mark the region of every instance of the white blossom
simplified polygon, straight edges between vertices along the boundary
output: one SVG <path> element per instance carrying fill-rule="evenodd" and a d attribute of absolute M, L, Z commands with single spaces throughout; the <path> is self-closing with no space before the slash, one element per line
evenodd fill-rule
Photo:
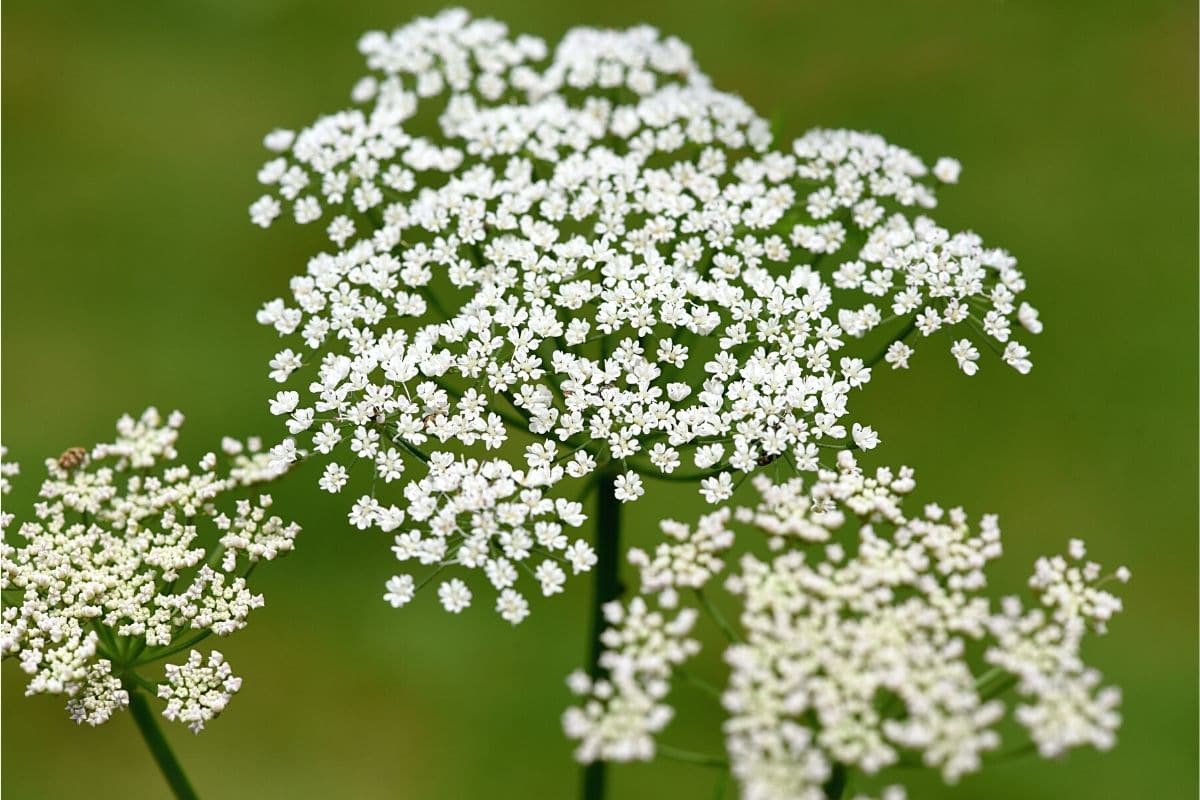
<path fill-rule="evenodd" d="M 98 659 L 87 667 L 85 675 L 79 682 L 77 690 L 67 702 L 67 712 L 76 723 L 94 726 L 107 722 L 114 712 L 127 707 L 129 703 L 129 695 L 119 679 L 114 673 L 112 663 L 106 659 Z"/>
<path fill-rule="evenodd" d="M 444 608 L 449 612 L 457 614 L 469 606 L 472 599 L 472 594 L 464 582 L 456 578 L 440 584 L 438 594 Z"/>
<path fill-rule="evenodd" d="M 553 524 L 560 499 L 573 498 L 597 473 L 618 475 L 617 497 L 639 502 L 654 477 L 690 480 L 710 504 L 728 501 L 743 476 L 780 459 L 811 471 L 818 446 L 872 448 L 879 440 L 868 420 L 854 420 L 851 400 L 870 381 L 872 364 L 856 348 L 856 340 L 887 326 L 889 365 L 907 366 L 914 330 L 928 336 L 948 326 L 1007 341 L 1024 281 L 1009 253 L 985 247 L 974 233 L 946 231 L 925 215 L 936 206 L 934 184 L 958 180 L 958 162 L 943 158 L 934 166 L 873 134 L 819 128 L 776 148 L 768 124 L 739 96 L 716 89 L 681 41 L 644 26 L 622 31 L 575 28 L 555 47 L 453 9 L 359 41 L 371 75 L 355 83 L 350 109 L 324 115 L 300 131 L 272 133 L 261 179 L 269 194 L 255 204 L 254 221 L 265 225 L 290 204 L 299 223 L 321 219 L 331 243 L 291 279 L 288 296 L 265 303 L 257 318 L 291 340 L 270 363 L 271 378 L 291 385 L 270 402 L 295 441 L 276 450 L 277 464 L 293 463 L 306 445 L 346 469 L 355 457 L 373 460 L 372 496 L 354 502 L 350 521 L 358 528 L 398 526 L 396 556 L 435 568 L 485 569 L 498 552 L 518 566 L 538 537 L 526 524 Z M 965 372 L 977 370 L 978 350 L 962 338 L 953 349 Z M 1011 348 L 1003 360 L 1027 372 L 1027 351 Z M 525 470 L 503 448 L 513 439 L 525 447 Z M 340 470 L 322 475 L 322 489 L 342 490 Z M 501 475 L 464 480 L 461 470 Z"/>
<path fill-rule="evenodd" d="M 414 580 L 410 574 L 400 576 L 394 576 L 387 581 L 386 586 L 387 591 L 384 596 L 385 600 L 395 608 L 403 606 L 410 602 L 415 592 Z"/>
<path fill-rule="evenodd" d="M 959 161 L 948 157 L 938 158 L 933 169 L 934 176 L 940 181 L 951 184 L 957 183 L 961 172 L 961 165 Z"/>
<path fill-rule="evenodd" d="M 810 487 L 797 477 L 778 484 L 758 475 L 759 505 L 704 514 L 695 531 L 675 521 L 661 525 L 666 538 L 651 555 L 634 547 L 629 559 L 641 572 L 641 590 L 631 601 L 606 607 L 605 676 L 572 675 L 570 687 L 585 700 L 565 713 L 564 724 L 581 760 L 646 760 L 655 756 L 657 738 L 674 715 L 667 693 L 682 664 L 699 647 L 690 637 L 692 608 L 674 635 L 657 634 L 666 617 L 649 609 L 649 596 L 672 609 L 685 598 L 678 589 L 702 590 L 722 570 L 737 531 L 766 533 L 772 556 L 765 559 L 749 548 L 724 584 L 741 605 L 739 632 L 724 653 L 731 672 L 721 701 L 729 716 L 724 726 L 728 756 L 745 798 L 821 798 L 836 769 L 879 774 L 906 761 L 938 770 L 948 783 L 983 767 L 989 754 L 1001 749 L 1000 723 L 1009 716 L 1026 729 L 1039 753 L 1049 758 L 1077 746 L 1111 747 L 1119 721 L 1119 690 L 1102 687 L 1099 673 L 1081 662 L 1080 643 L 1087 630 L 1102 633 L 1121 602 L 1101 586 L 1108 580 L 1077 539 L 1071 542 L 1068 556 L 1039 559 L 1030 583 L 1034 596 L 1028 611 L 1016 597 L 993 603 L 987 596 L 986 566 L 1002 554 L 997 518 L 985 515 L 974 532 L 963 509 L 928 504 L 915 516 L 905 510 L 905 497 L 916 488 L 911 469 L 863 471 L 849 451 L 840 453 L 836 469 L 821 469 Z M 628 653 L 630 642 L 651 652 L 644 660 Z M 904 788 L 897 783 L 882 796 L 902 797 Z M 1011 708 L 1003 696 L 1012 687 L 1019 701 Z M 1110 577 L 1128 579 L 1123 567 Z"/>
<path fill-rule="evenodd" d="M 604 649 L 599 662 L 607 676 L 591 681 L 581 673 L 574 675 L 568 684 L 582 697 L 582 705 L 570 708 L 563 715 L 563 725 L 567 736 L 579 742 L 574 755 L 580 762 L 650 760 L 655 756 L 654 735 L 663 729 L 673 716 L 672 708 L 661 701 L 669 691 L 672 666 L 682 663 L 698 651 L 699 643 L 687 637 L 695 621 L 696 612 L 690 608 L 677 612 L 671 617 L 652 609 L 642 597 L 635 597 L 627 606 L 615 601 L 604 606 L 605 619 L 610 625 L 601 637 Z"/>
<path fill-rule="evenodd" d="M 129 705 L 129 685 L 154 684 L 136 672 L 210 634 L 226 636 L 246 626 L 249 613 L 263 605 L 263 596 L 250 591 L 246 578 L 256 564 L 291 552 L 299 527 L 269 513 L 273 500 L 267 495 L 230 501 L 224 496 L 280 476 L 256 438 L 243 442 L 227 438 L 221 443 L 227 462 L 221 472 L 217 454 L 207 453 L 196 465 L 180 462 L 175 447 L 183 417 L 176 411 L 165 420 L 151 407 L 137 419 L 125 415 L 117 422 L 117 440 L 90 449 L 73 448 L 45 462 L 48 474 L 33 510 L 35 518 L 20 525 L 17 541 L 7 540 L 0 546 L 1 585 L 7 596 L 0 618 L 0 655 L 15 658 L 29 677 L 26 693 L 66 694 L 71 718 L 94 725 L 106 722 L 114 711 Z M 168 667 L 169 700 L 166 715 L 198 729 L 224 706 L 210 694 L 191 696 L 189 667 Z M 0 474 L 10 476 L 16 471 L 5 465 Z"/>
<path fill-rule="evenodd" d="M 242 678 L 233 675 L 231 668 L 219 651 L 211 651 L 206 663 L 198 651 L 192 649 L 186 662 L 180 665 L 166 664 L 166 681 L 158 687 L 158 696 L 166 701 L 166 708 L 163 713 L 168 719 L 186 724 L 194 733 L 198 733 L 213 719 L 223 711 L 234 694 L 241 689 Z"/>

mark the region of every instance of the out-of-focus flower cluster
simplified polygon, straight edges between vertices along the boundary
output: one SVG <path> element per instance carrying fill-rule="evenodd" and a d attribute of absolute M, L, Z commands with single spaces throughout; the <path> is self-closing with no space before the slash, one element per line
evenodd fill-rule
<path fill-rule="evenodd" d="M 29 677 L 26 694 L 66 694 L 71 717 L 97 726 L 129 702 L 129 689 L 155 687 L 137 671 L 200 643 L 209 634 L 225 636 L 243 628 L 251 611 L 263 605 L 263 597 L 250 590 L 246 578 L 257 563 L 291 552 L 299 527 L 270 513 L 270 496 L 232 498 L 282 474 L 258 441 L 222 440 L 222 457 L 210 452 L 195 464 L 181 463 L 175 447 L 183 417 L 178 411 L 164 419 L 151 407 L 137 419 L 127 416 L 118 421 L 116 441 L 90 449 L 73 448 L 45 464 L 48 473 L 30 520 L 20 523 L 15 539 L 9 529 L 0 550 L 0 585 L 5 599 L 0 617 L 0 654 L 16 659 Z M 166 666 L 166 680 L 157 691 L 169 701 L 165 716 L 185 722 L 196 731 L 221 711 L 240 683 L 215 650 L 204 668 L 195 650 L 187 664 Z M 15 464 L 0 467 L 5 479 L 16 473 Z M 6 511 L 3 521 L 7 527 L 14 517 Z"/>
<path fill-rule="evenodd" d="M 684 609 L 671 615 L 653 609 L 640 595 L 625 605 L 615 600 L 604 607 L 605 620 L 610 626 L 602 633 L 601 641 L 605 649 L 599 660 L 604 676 L 593 677 L 581 671 L 574 672 L 567 681 L 573 691 L 588 698 L 583 706 L 569 709 L 563 720 L 567 735 L 581 742 L 575 754 L 582 761 L 608 760 L 615 761 L 648 760 L 655 754 L 654 735 L 662 730 L 673 716 L 673 709 L 663 702 L 669 691 L 673 667 L 684 662 L 699 650 L 699 642 L 688 637 L 697 617 L 695 609 Z"/>
<path fill-rule="evenodd" d="M 1028 350 L 1013 338 L 1015 328 L 1040 329 L 1036 311 L 1019 299 L 1025 283 L 1011 255 L 932 221 L 936 182 L 957 182 L 958 162 L 942 158 L 934 166 L 873 134 L 817 129 L 776 150 L 768 123 L 738 96 L 715 89 L 684 43 L 650 29 L 569 31 L 556 47 L 455 10 L 359 41 L 371 73 L 353 88 L 353 108 L 321 117 L 302 131 L 276 130 L 264 142 L 274 154 L 257 175 L 268 191 L 250 207 L 251 219 L 264 228 L 285 213 L 300 224 L 323 224 L 332 243 L 291 280 L 289 296 L 265 303 L 257 318 L 291 340 L 270 362 L 270 376 L 286 385 L 269 403 L 293 436 L 274 451 L 282 465 L 307 448 L 329 457 L 320 488 L 339 494 L 357 463 L 373 475 L 349 514 L 354 525 L 394 533 L 400 560 L 484 571 L 505 617 L 515 622 L 526 615 L 521 573 L 537 571 L 543 594 L 559 591 L 565 554 L 572 573 L 589 567 L 588 545 L 559 532 L 582 514 L 557 500 L 574 498 L 596 471 L 617 472 L 617 498 L 630 503 L 644 495 L 646 476 L 694 480 L 707 502 L 724 503 L 743 476 L 783 458 L 800 471 L 816 470 L 821 446 L 872 449 L 880 439 L 871 425 L 851 417 L 849 401 L 879 363 L 906 367 L 914 340 L 954 329 L 948 348 L 964 372 L 975 374 L 984 341 L 1021 373 L 1030 369 Z M 449 611 L 462 611 L 473 595 L 460 577 L 444 576 L 437 593 Z M 401 606 L 422 583 L 407 574 L 392 577 L 385 597 Z M 512 440 L 526 446 L 524 464 L 511 462 Z"/>
<path fill-rule="evenodd" d="M 745 552 L 723 582 L 741 613 L 724 654 L 730 672 L 720 700 L 728 715 L 724 730 L 730 768 L 751 800 L 823 799 L 836 770 L 854 770 L 895 782 L 905 774 L 890 767 L 928 766 L 952 783 L 1004 753 L 998 726 L 1009 716 L 1023 727 L 1028 741 L 1012 743 L 1008 750 L 1034 749 L 1047 758 L 1087 744 L 1105 750 L 1114 744 L 1120 697 L 1080 655 L 1085 634 L 1101 633 L 1122 604 L 1104 585 L 1130 578 L 1124 567 L 1109 575 L 1087 557 L 1082 541 L 1072 540 L 1067 555 L 1039 559 L 1029 583 L 1031 597 L 990 600 L 985 570 L 1002 552 L 997 518 L 985 515 L 973 531 L 963 510 L 930 504 L 913 514 L 903 498 L 916 487 L 911 469 L 862 471 L 851 453 L 841 452 L 835 469 L 821 469 L 810 486 L 797 477 L 778 484 L 761 475 L 755 480 L 762 502 L 756 507 L 705 516 L 694 531 L 677 523 L 664 523 L 665 540 L 653 557 L 635 548 L 629 557 L 642 573 L 641 594 L 628 601 L 629 619 L 614 608 L 604 640 L 612 678 L 592 682 L 574 674 L 568 683 L 587 700 L 564 714 L 567 735 L 580 743 L 575 755 L 583 761 L 650 759 L 656 754 L 655 739 L 673 715 L 667 697 L 673 673 L 698 646 L 690 634 L 693 609 L 675 612 L 687 623 L 668 630 L 659 614 L 647 615 L 645 595 L 667 595 L 673 607 L 675 587 L 701 589 L 727 568 L 723 557 L 737 533 L 766 537 L 770 557 Z"/>

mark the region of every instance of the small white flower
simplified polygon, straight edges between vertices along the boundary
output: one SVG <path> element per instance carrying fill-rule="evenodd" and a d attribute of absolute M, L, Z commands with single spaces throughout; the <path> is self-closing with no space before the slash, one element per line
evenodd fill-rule
<path fill-rule="evenodd" d="M 951 353 L 957 361 L 959 367 L 966 375 L 971 376 L 975 375 L 978 370 L 979 351 L 974 346 L 968 339 L 959 339 L 951 346 Z"/>
<path fill-rule="evenodd" d="M 933 169 L 933 173 L 936 178 L 943 183 L 954 184 L 958 182 L 962 169 L 961 164 L 957 159 L 946 157 L 942 157 L 937 160 Z"/>
<path fill-rule="evenodd" d="M 1011 366 L 1021 374 L 1028 374 L 1032 368 L 1032 363 L 1029 357 L 1029 352 L 1027 348 L 1020 344 L 1014 341 L 1010 341 L 1006 346 L 1002 356 L 1005 363 Z"/>
<path fill-rule="evenodd" d="M 713 504 L 727 500 L 733 493 L 733 482 L 729 472 L 723 472 L 718 475 L 702 479 L 700 493 L 707 503 Z"/>
<path fill-rule="evenodd" d="M 348 520 L 353 527 L 360 530 L 364 530 L 370 527 L 376 522 L 379 505 L 375 499 L 368 495 L 363 495 L 356 501 L 348 515 Z"/>
<path fill-rule="evenodd" d="M 299 393 L 295 391 L 282 390 L 277 392 L 270 404 L 270 413 L 277 416 L 290 414 L 297 406 L 299 402 Z"/>
<path fill-rule="evenodd" d="M 614 485 L 614 496 L 619 500 L 623 502 L 631 502 L 637 499 L 644 494 L 644 488 L 640 477 L 635 472 L 626 472 L 616 478 Z"/>
<path fill-rule="evenodd" d="M 1031 333 L 1038 334 L 1042 332 L 1044 324 L 1040 322 L 1038 310 L 1026 302 L 1022 302 L 1019 307 L 1017 313 L 1020 324 Z"/>
<path fill-rule="evenodd" d="M 503 619 L 514 625 L 518 624 L 528 616 L 529 612 L 528 602 L 522 595 L 510 588 L 505 588 L 497 598 L 496 607 L 497 611 Z"/>
<path fill-rule="evenodd" d="M 337 494 L 346 485 L 348 478 L 348 472 L 340 464 L 330 463 L 326 467 L 319 482 L 319 487 L 326 492 Z"/>
<path fill-rule="evenodd" d="M 252 223 L 264 228 L 269 227 L 273 220 L 279 216 L 281 209 L 279 202 L 272 195 L 263 195 L 250 206 L 249 211 Z"/>
<path fill-rule="evenodd" d="M 543 594 L 549 596 L 562 592 L 566 577 L 561 567 L 554 561 L 547 560 L 540 563 L 535 572 L 535 576 L 540 583 Z"/>
<path fill-rule="evenodd" d="M 854 442 L 860 449 L 868 451 L 874 449 L 879 443 L 879 437 L 872 427 L 854 423 L 852 427 L 852 438 Z"/>
<path fill-rule="evenodd" d="M 289 348 L 281 351 L 270 361 L 271 370 L 270 375 L 271 379 L 281 383 L 285 382 L 295 370 L 301 366 L 301 358 Z"/>
<path fill-rule="evenodd" d="M 577 539 L 567 549 L 564 554 L 571 565 L 575 574 L 588 571 L 595 565 L 598 559 L 594 551 L 587 543 Z"/>
<path fill-rule="evenodd" d="M 275 129 L 265 136 L 263 142 L 264 146 L 269 150 L 278 153 L 286 151 L 291 145 L 295 137 L 294 131 L 283 129 Z"/>
<path fill-rule="evenodd" d="M 471 604 L 472 594 L 464 582 L 459 579 L 455 578 L 440 584 L 438 591 L 438 597 L 444 609 L 451 613 L 459 613 Z"/>
<path fill-rule="evenodd" d="M 399 608 L 409 603 L 413 598 L 415 591 L 414 581 L 411 575 L 394 575 L 385 584 L 386 591 L 382 598 L 394 608 Z"/>
<path fill-rule="evenodd" d="M 885 361 L 895 369 L 907 369 L 909 365 L 909 359 L 913 353 L 913 349 L 903 342 L 897 341 L 888 346 L 885 356 Z"/>
<path fill-rule="evenodd" d="M 365 103 L 374 98 L 378 89 L 378 83 L 375 78 L 370 75 L 359 80 L 355 85 L 351 93 L 352 100 L 357 103 Z"/>
<path fill-rule="evenodd" d="M 286 424 L 289 433 L 296 435 L 308 429 L 312 425 L 314 418 L 314 410 L 311 408 L 305 408 L 294 411 L 291 417 Z"/>
<path fill-rule="evenodd" d="M 577 695 L 584 695 L 590 692 L 593 684 L 591 678 L 583 670 L 576 670 L 568 675 L 567 684 L 571 691 Z"/>

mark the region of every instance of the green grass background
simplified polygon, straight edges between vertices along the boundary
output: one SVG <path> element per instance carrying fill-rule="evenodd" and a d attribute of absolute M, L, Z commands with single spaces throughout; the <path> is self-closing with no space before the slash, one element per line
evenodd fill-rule
<path fill-rule="evenodd" d="M 1024 379 L 987 357 L 979 377 L 964 380 L 937 344 L 919 352 L 911 373 L 883 375 L 858 402 L 886 439 L 878 458 L 917 466 L 923 495 L 1001 514 L 1009 554 L 996 582 L 1016 582 L 1037 555 L 1082 535 L 1096 558 L 1133 569 L 1124 615 L 1089 654 L 1126 693 L 1122 739 L 1113 753 L 1078 752 L 1056 763 L 1017 762 L 965 780 L 957 791 L 923 783 L 915 797 L 1030 798 L 1193 798 L 1197 796 L 1196 6 L 1189 2 L 784 2 L 478 2 L 474 9 L 553 40 L 572 24 L 654 24 L 685 39 L 720 86 L 740 93 L 794 136 L 815 125 L 871 128 L 929 158 L 952 153 L 965 163 L 962 185 L 943 191 L 939 221 L 975 230 L 1019 256 L 1048 329 L 1032 342 L 1036 370 Z M 314 245 L 291 225 L 263 233 L 247 222 L 263 132 L 342 107 L 361 69 L 354 44 L 361 31 L 400 24 L 435 3 L 299 0 L 124 2 L 8 0 L 3 15 L 3 438 L 32 479 L 10 498 L 13 509 L 30 500 L 44 456 L 106 437 L 116 416 L 151 403 L 188 412 L 184 451 L 198 455 L 222 433 L 275 432 L 266 410 L 266 365 L 276 338 L 252 320 L 258 303 L 279 293 Z M 577 779 L 557 718 L 568 697 L 561 678 L 582 659 L 585 583 L 513 631 L 482 604 L 454 620 L 426 601 L 396 613 L 378 599 L 394 566 L 385 536 L 349 531 L 340 506 L 317 494 L 312 470 L 277 490 L 277 503 L 306 525 L 297 554 L 255 575 L 269 602 L 248 630 L 221 645 L 247 683 L 228 713 L 197 738 L 178 727 L 169 732 L 202 795 L 211 798 L 567 798 Z M 22 699 L 23 677 L 10 662 L 3 667 L 2 787 L 6 798 L 157 798 L 166 793 L 126 714 L 99 730 L 74 727 L 55 698 Z M 616 768 L 614 798 L 711 797 L 715 775 L 695 768 L 662 763 Z M 700 748 L 717 748 L 715 711 L 689 710 L 664 738 Z M 657 515 L 684 513 L 673 497 L 636 506 L 630 539 L 646 541 Z"/>

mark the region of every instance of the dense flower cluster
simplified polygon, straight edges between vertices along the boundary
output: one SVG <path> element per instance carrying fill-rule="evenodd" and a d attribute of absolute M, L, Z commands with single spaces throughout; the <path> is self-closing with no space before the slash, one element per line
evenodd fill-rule
<path fill-rule="evenodd" d="M 951 233 L 923 215 L 935 206 L 934 181 L 957 182 L 958 162 L 944 158 L 933 166 L 874 134 L 818 129 L 776 150 L 767 122 L 737 96 L 714 88 L 683 43 L 648 28 L 570 31 L 556 48 L 456 10 L 359 41 L 372 74 L 354 86 L 354 108 L 322 117 L 301 131 L 276 130 L 265 138 L 274 155 L 257 176 L 268 191 L 249 209 L 253 222 L 266 227 L 286 211 L 298 222 L 324 224 L 332 245 L 291 280 L 290 296 L 265 303 L 257 318 L 293 341 L 270 360 L 271 378 L 287 384 L 269 403 L 293 436 L 274 451 L 282 465 L 309 447 L 330 459 L 319 485 L 338 494 L 359 461 L 373 475 L 349 514 L 353 525 L 395 533 L 397 556 L 439 569 L 452 565 L 485 570 L 510 621 L 525 616 L 518 567 L 534 552 L 551 559 L 568 545 L 552 519 L 571 527 L 581 514 L 549 497 L 573 497 L 597 471 L 618 472 L 617 498 L 630 503 L 645 494 L 644 477 L 692 478 L 710 504 L 728 501 L 741 477 L 781 458 L 803 472 L 817 469 L 820 446 L 872 449 L 880 440 L 873 427 L 850 416 L 850 396 L 870 381 L 877 360 L 855 342 L 880 328 L 891 367 L 907 366 L 913 336 L 958 329 L 949 350 L 966 374 L 978 370 L 977 340 L 989 341 L 1016 370 L 1029 371 L 1028 350 L 1012 338 L 1014 322 L 1036 332 L 1037 312 L 1017 299 L 1025 283 L 1012 257 L 968 233 Z M 437 594 L 452 612 L 470 603 L 470 590 L 456 577 L 444 579 Z M 406 573 L 389 581 L 386 599 L 402 606 L 419 585 Z M 404 503 L 379 498 L 390 482 L 401 482 Z M 526 443 L 525 464 L 511 463 L 512 442 Z M 588 567 L 587 552 L 569 559 L 573 573 Z"/>
<path fill-rule="evenodd" d="M 835 770 L 852 768 L 873 775 L 893 766 L 917 764 L 936 769 L 950 782 L 981 768 L 986 755 L 1001 749 L 997 724 L 1011 712 L 1040 754 L 1052 757 L 1077 746 L 1111 747 L 1118 724 L 1119 690 L 1100 687 L 1100 674 L 1081 661 L 1081 641 L 1088 631 L 1101 632 L 1122 604 L 1103 584 L 1130 577 L 1124 567 L 1109 576 L 1085 557 L 1083 543 L 1073 539 L 1067 556 L 1039 559 L 1030 582 L 1032 601 L 1009 597 L 997 604 L 985 597 L 987 565 L 1002 553 L 997 518 L 986 515 L 973 532 L 962 509 L 927 505 L 915 515 L 906 510 L 904 497 L 916 487 L 910 469 L 863 472 L 850 452 L 840 453 L 836 469 L 822 469 L 806 489 L 798 478 L 776 484 L 762 477 L 756 482 L 763 501 L 756 507 L 705 517 L 695 531 L 671 522 L 664 525 L 669 538 L 653 562 L 638 549 L 629 558 L 642 569 L 644 594 L 660 592 L 671 580 L 698 588 L 724 567 L 720 556 L 738 528 L 767 535 L 773 557 L 744 553 L 724 585 L 740 605 L 740 632 L 724 653 L 731 672 L 721 701 L 729 716 L 724 728 L 732 772 L 743 785 L 743 797 L 759 800 L 822 798 Z M 592 692 L 587 705 L 570 709 L 563 718 L 567 734 L 580 742 L 579 759 L 651 759 L 655 754 L 654 737 L 672 716 L 664 698 L 672 667 L 682 663 L 672 639 L 656 638 L 651 671 L 595 688 L 573 676 L 572 689 Z M 621 665 L 625 640 L 620 616 L 614 616 L 607 657 Z M 1014 688 L 1018 704 L 1011 710 L 1000 696 Z M 696 553 L 704 552 L 704 568 L 698 572 Z M 646 607 L 640 595 L 629 606 Z"/>
<path fill-rule="evenodd" d="M 688 637 L 698 615 L 694 609 L 683 609 L 670 618 L 652 609 L 642 597 L 634 597 L 627 606 L 615 601 L 605 606 L 604 615 L 609 625 L 601 639 L 605 649 L 598 663 L 606 675 L 595 679 L 581 671 L 572 674 L 568 681 L 572 691 L 588 699 L 583 706 L 568 709 L 563 720 L 567 736 L 580 741 L 575 755 L 580 761 L 611 760 L 615 761 L 648 760 L 655 754 L 654 735 L 662 730 L 673 717 L 673 709 L 662 701 L 669 692 L 672 669 L 699 651 L 699 642 Z"/>
<path fill-rule="evenodd" d="M 30 678 L 26 694 L 66 694 L 71 718 L 96 726 L 129 703 L 128 687 L 146 682 L 134 669 L 160 661 L 212 634 L 224 636 L 245 627 L 249 613 L 263 604 L 262 596 L 251 591 L 245 578 L 257 563 L 290 552 L 300 527 L 269 514 L 271 497 L 229 500 L 228 496 L 279 476 L 280 472 L 255 438 L 245 443 L 227 437 L 221 444 L 226 465 L 220 470 L 218 455 L 209 452 L 195 466 L 180 462 L 175 447 L 183 417 L 177 411 L 164 420 L 153 407 L 136 419 L 127 416 L 118 421 L 116 441 L 86 450 L 76 447 L 45 463 L 48 472 L 31 520 L 19 525 L 19 541 L 0 544 L 0 585 L 6 599 L 0 617 L 0 653 L 17 659 Z M 167 681 L 159 691 L 169 701 L 166 716 L 186 722 L 196 731 L 221 710 L 237 685 L 215 651 L 204 674 L 195 663 L 167 667 Z M 5 464 L 0 473 L 9 477 L 16 469 Z"/>
<path fill-rule="evenodd" d="M 660 530 L 667 540 L 657 545 L 652 556 L 636 546 L 628 551 L 628 562 L 639 568 L 641 591 L 644 595 L 657 594 L 659 602 L 665 607 L 673 608 L 677 605 L 681 588 L 699 588 L 724 567 L 723 553 L 731 547 L 735 538 L 728 526 L 731 511 L 727 507 L 701 517 L 694 531 L 688 525 L 672 520 L 665 520 L 660 523 Z"/>
<path fill-rule="evenodd" d="M 168 719 L 186 724 L 197 734 L 206 723 L 218 715 L 241 686 L 241 678 L 234 676 L 222 653 L 214 650 L 209 655 L 207 664 L 199 652 L 192 650 L 186 662 L 181 665 L 169 664 L 165 667 L 166 681 L 158 687 L 158 696 L 168 702 L 163 714 Z"/>
<path fill-rule="evenodd" d="M 400 561 L 415 560 L 422 564 L 441 564 L 447 560 L 453 547 L 453 562 L 467 568 L 484 570 L 487 579 L 500 594 L 497 611 L 510 622 L 517 624 L 528 614 L 527 601 L 511 589 L 518 576 L 518 566 L 528 569 L 539 582 L 543 595 L 561 593 L 566 574 L 558 562 L 564 560 L 574 574 L 590 569 L 597 559 L 590 545 L 580 538 L 569 543 L 563 525 L 577 526 L 584 520 L 581 503 L 545 497 L 544 490 L 562 468 L 532 467 L 527 471 L 514 470 L 508 462 L 499 459 L 485 462 L 455 460 L 449 453 L 435 453 L 424 478 L 408 484 L 404 493 L 409 502 L 409 518 L 427 525 L 429 535 L 414 529 L 396 536 L 393 552 Z M 445 609 L 456 614 L 470 603 L 470 594 L 448 588 L 440 593 Z M 400 596 L 389 589 L 389 600 L 397 607 L 411 599 L 411 592 Z M 535 557 L 542 559 L 535 569 L 527 563 Z M 394 577 L 398 585 L 405 576 Z"/>

